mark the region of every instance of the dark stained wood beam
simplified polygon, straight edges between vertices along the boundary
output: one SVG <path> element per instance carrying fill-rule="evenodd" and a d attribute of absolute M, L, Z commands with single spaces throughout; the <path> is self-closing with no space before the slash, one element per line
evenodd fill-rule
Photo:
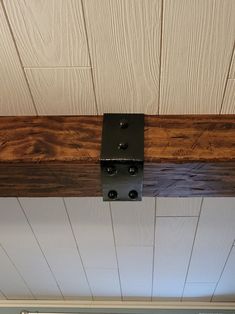
<path fill-rule="evenodd" d="M 39 117 L 0 117 L 0 196 L 88 196 L 101 196 L 100 166 L 99 161 L 101 143 L 102 121 L 102 116 L 43 116 Z M 145 157 L 144 180 L 144 196 L 235 196 L 235 115 L 220 115 L 199 116 L 145 116 Z"/>

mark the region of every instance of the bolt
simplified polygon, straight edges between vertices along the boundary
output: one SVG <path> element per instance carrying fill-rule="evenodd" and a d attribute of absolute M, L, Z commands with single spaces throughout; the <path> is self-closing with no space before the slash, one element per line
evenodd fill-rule
<path fill-rule="evenodd" d="M 117 171 L 115 167 L 113 166 L 108 166 L 106 169 L 107 173 L 110 175 L 114 175 Z"/>
<path fill-rule="evenodd" d="M 125 129 L 128 127 L 128 121 L 125 119 L 121 119 L 119 123 L 120 128 Z"/>
<path fill-rule="evenodd" d="M 112 200 L 113 200 L 117 199 L 117 195 L 118 195 L 116 191 L 114 190 L 110 190 L 108 193 L 108 197 Z"/>
<path fill-rule="evenodd" d="M 118 149 L 121 150 L 126 150 L 128 147 L 128 143 L 122 142 L 118 144 Z"/>
<path fill-rule="evenodd" d="M 129 174 L 132 176 L 136 175 L 138 172 L 138 168 L 135 166 L 130 166 L 128 170 Z"/>
<path fill-rule="evenodd" d="M 130 199 L 134 200 L 138 198 L 138 192 L 135 190 L 131 190 L 129 193 L 129 195 Z"/>

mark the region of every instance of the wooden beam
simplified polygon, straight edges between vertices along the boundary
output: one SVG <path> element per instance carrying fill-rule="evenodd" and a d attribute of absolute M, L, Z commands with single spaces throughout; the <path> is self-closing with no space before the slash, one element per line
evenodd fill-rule
<path fill-rule="evenodd" d="M 40 117 L 0 117 L 0 196 L 101 196 L 100 166 L 99 161 L 101 143 L 102 121 L 102 116 L 42 116 Z M 208 116 L 145 116 L 145 147 L 144 196 L 235 196 L 235 115 L 212 115 Z"/>

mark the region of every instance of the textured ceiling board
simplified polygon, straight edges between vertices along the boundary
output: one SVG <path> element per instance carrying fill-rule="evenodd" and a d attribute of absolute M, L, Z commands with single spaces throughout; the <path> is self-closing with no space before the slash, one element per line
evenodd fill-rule
<path fill-rule="evenodd" d="M 229 76 L 229 78 L 231 78 L 235 79 L 235 51 L 234 49 L 233 58 L 231 62 L 231 66 Z"/>
<path fill-rule="evenodd" d="M 202 199 L 203 198 L 174 198 L 168 197 L 166 198 L 156 198 L 156 215 L 160 217 L 163 216 L 173 216 L 171 217 L 178 216 L 197 216 L 199 215 Z"/>
<path fill-rule="evenodd" d="M 7 22 L 2 5 L 0 0 L 0 115 L 33 115 L 36 113 L 33 104 L 24 74 L 17 53 Z"/>
<path fill-rule="evenodd" d="M 55 280 L 41 251 L 37 241 L 17 200 L 12 198 L 0 198 L 0 241 L 2 246 L 5 250 L 17 269 L 35 298 L 40 299 L 61 298 L 61 294 L 58 288 Z M 9 297 L 14 298 L 14 293 Z M 22 291 L 22 295 L 24 295 L 25 291 Z M 15 284 L 13 280 L 11 284 Z"/>
<path fill-rule="evenodd" d="M 117 252 L 118 262 L 120 274 L 121 284 L 122 290 L 123 300 L 134 300 L 138 298 L 142 300 L 150 300 L 151 296 L 152 286 L 152 271 L 153 267 L 152 263 L 153 259 L 153 247 L 147 246 L 125 246 L 117 247 Z"/>
<path fill-rule="evenodd" d="M 219 300 L 228 301 L 235 301 L 235 247 L 234 245 L 230 253 L 224 269 L 223 270 L 220 280 L 216 289 L 214 293 L 213 301 L 221 301 Z"/>
<path fill-rule="evenodd" d="M 191 252 L 198 218 L 196 217 L 157 217 L 156 222 L 155 249 L 154 263 L 153 294 L 154 300 L 160 300 L 164 299 L 173 301 L 181 298 L 183 291 Z"/>
<path fill-rule="evenodd" d="M 68 216 L 61 198 L 21 198 L 20 202 L 26 214 L 30 224 L 46 258 L 56 278 L 64 299 L 72 299 L 85 298 L 89 297 L 90 293 L 89 287 L 82 264 L 81 260 L 73 235 Z"/>
<path fill-rule="evenodd" d="M 95 100 L 93 87 L 91 74 L 91 70 L 88 68 L 84 69 L 80 68 L 45 68 L 43 69 L 29 68 L 25 70 L 29 84 L 35 103 L 37 110 L 40 115 L 67 115 L 90 114 L 96 114 Z"/>
<path fill-rule="evenodd" d="M 235 1 L 233 0 L 170 0 L 165 0 L 163 11 L 162 50 L 160 105 L 160 114 L 213 113 L 218 113 L 220 109 L 225 85 L 234 44 L 235 24 Z"/>
<path fill-rule="evenodd" d="M 154 224 L 155 202 L 154 198 L 144 198 L 142 202 L 129 202 L 125 203 L 119 202 L 115 202 L 111 203 L 112 214 L 113 220 L 115 239 L 117 246 L 153 246 L 154 236 Z"/>
<path fill-rule="evenodd" d="M 186 283 L 184 290 L 183 299 L 185 301 L 194 301 L 199 300 L 205 302 L 210 302 L 212 296 L 216 285 L 216 283 Z"/>
<path fill-rule="evenodd" d="M 199 223 L 194 247 L 187 280 L 189 282 L 216 282 L 218 281 L 230 250 L 235 238 L 235 198 L 205 198 L 203 204 Z"/>
<path fill-rule="evenodd" d="M 222 111 L 223 114 L 233 114 L 235 111 L 235 79 L 228 79 L 226 88 L 223 102 Z"/>
<path fill-rule="evenodd" d="M 19 51 L 22 59 L 23 65 L 27 67 L 64 66 L 89 66 L 89 59 L 83 19 L 81 1 L 79 0 L 27 0 L 25 1 L 11 0 L 4 1 Z"/>
<path fill-rule="evenodd" d="M 85 0 L 84 5 L 91 59 L 94 72 L 94 77 L 99 113 L 108 112 L 133 112 L 158 113 L 159 81 L 160 43 L 161 27 L 161 0 L 120 0 L 116 1 L 110 0 Z"/>

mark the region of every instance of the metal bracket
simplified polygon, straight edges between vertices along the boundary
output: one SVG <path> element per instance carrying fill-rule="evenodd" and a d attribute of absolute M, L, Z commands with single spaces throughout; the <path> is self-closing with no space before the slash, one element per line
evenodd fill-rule
<path fill-rule="evenodd" d="M 143 174 L 144 158 L 144 114 L 104 114 L 103 119 L 102 144 L 100 161 L 101 165 L 101 174 L 103 194 L 103 201 L 140 201 L 142 198 Z"/>

